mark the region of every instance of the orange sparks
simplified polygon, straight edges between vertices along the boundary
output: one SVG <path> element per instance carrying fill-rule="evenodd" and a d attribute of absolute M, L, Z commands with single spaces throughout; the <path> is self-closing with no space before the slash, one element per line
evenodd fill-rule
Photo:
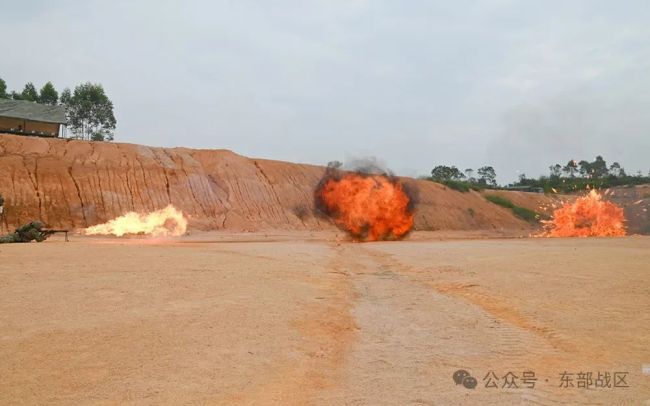
<path fill-rule="evenodd" d="M 173 205 L 169 205 L 163 209 L 144 214 L 131 212 L 102 224 L 89 227 L 83 230 L 84 234 L 89 235 L 114 235 L 120 237 L 127 234 L 141 234 L 159 237 L 179 236 L 185 234 L 187 227 L 187 220 L 181 211 L 177 210 Z"/>
<path fill-rule="evenodd" d="M 383 175 L 374 175 L 355 173 L 342 174 L 326 175 L 315 194 L 316 204 L 323 212 L 332 218 L 337 226 L 351 234 L 356 240 L 367 241 L 398 239 L 402 238 L 412 229 L 414 216 L 411 209 L 411 199 L 402 186 L 396 179 Z"/>
<path fill-rule="evenodd" d="M 581 237 L 604 236 L 624 236 L 626 232 L 624 223 L 625 219 L 623 209 L 615 204 L 607 201 L 603 201 L 601 196 L 594 188 L 586 196 L 580 197 L 573 203 L 567 203 L 554 211 L 552 219 L 544 222 L 544 227 L 546 231 L 543 236 L 552 237 Z"/>

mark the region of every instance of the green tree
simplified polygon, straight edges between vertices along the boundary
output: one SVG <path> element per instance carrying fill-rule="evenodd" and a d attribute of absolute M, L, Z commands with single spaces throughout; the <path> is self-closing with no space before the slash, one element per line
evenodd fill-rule
<path fill-rule="evenodd" d="M 484 166 L 479 168 L 477 172 L 479 177 L 479 183 L 487 185 L 496 186 L 496 172 L 492 166 Z"/>
<path fill-rule="evenodd" d="M 627 176 L 627 175 L 624 169 L 618 162 L 615 162 L 611 164 L 609 169 L 609 173 L 615 177 L 623 177 Z"/>
<path fill-rule="evenodd" d="M 29 81 L 25 86 L 23 90 L 20 95 L 20 99 L 22 100 L 26 100 L 34 102 L 38 102 L 38 93 L 33 83 Z"/>
<path fill-rule="evenodd" d="M 596 157 L 595 161 L 590 164 L 591 165 L 592 175 L 595 178 L 600 178 L 604 177 L 608 175 L 608 168 L 606 162 L 603 158 L 603 157 L 599 155 L 599 156 Z"/>
<path fill-rule="evenodd" d="M 561 175 L 562 171 L 562 167 L 560 164 L 557 164 L 549 166 L 550 174 L 553 177 L 557 177 L 558 179 Z"/>
<path fill-rule="evenodd" d="M 48 81 L 41 89 L 38 99 L 39 103 L 53 105 L 57 105 L 59 97 L 58 93 L 51 82 Z"/>
<path fill-rule="evenodd" d="M 439 165 L 434 168 L 431 172 L 432 178 L 437 181 L 461 180 L 466 177 L 459 169 L 454 166 L 448 167 L 450 166 Z"/>
<path fill-rule="evenodd" d="M 578 163 L 574 160 L 570 160 L 563 168 L 563 173 L 564 171 L 569 177 L 574 178 L 576 173 L 578 172 Z"/>
<path fill-rule="evenodd" d="M 0 98 L 7 99 L 5 98 L 9 98 L 9 96 L 6 92 L 7 88 L 6 86 L 6 82 L 1 78 L 0 79 Z"/>
<path fill-rule="evenodd" d="M 589 162 L 585 160 L 581 160 L 578 164 L 579 168 L 579 171 L 582 177 L 590 177 L 592 172 L 591 165 Z"/>
<path fill-rule="evenodd" d="M 64 88 L 64 89 L 61 93 L 59 100 L 59 103 L 65 107 L 66 106 L 71 102 L 72 94 L 69 88 Z"/>
<path fill-rule="evenodd" d="M 110 141 L 113 140 L 113 132 L 116 126 L 116 120 L 113 113 L 113 104 L 104 91 L 102 85 L 88 82 L 75 87 L 73 92 L 66 88 L 62 93 L 61 98 L 61 102 L 65 107 L 70 129 L 76 137 L 82 139 L 100 141 L 106 140 Z"/>
<path fill-rule="evenodd" d="M 468 168 L 464 170 L 464 172 L 468 182 L 472 183 L 476 183 L 476 179 L 474 177 L 474 171 L 472 168 Z"/>

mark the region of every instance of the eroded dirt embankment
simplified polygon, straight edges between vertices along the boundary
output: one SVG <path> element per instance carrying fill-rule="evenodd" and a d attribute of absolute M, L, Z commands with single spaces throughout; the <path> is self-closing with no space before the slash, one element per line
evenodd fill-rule
<path fill-rule="evenodd" d="M 317 230 L 331 228 L 330 223 L 314 215 L 313 192 L 325 169 L 317 166 L 243 157 L 227 150 L 198 150 L 183 148 L 157 148 L 131 144 L 94 142 L 4 135 L 0 137 L 0 192 L 5 198 L 4 228 L 10 228 L 33 219 L 41 219 L 52 227 L 79 228 L 101 223 L 130 211 L 151 211 L 172 204 L 185 212 L 190 217 L 190 227 L 207 230 L 224 229 L 239 231 L 274 229 L 299 230 Z M 488 202 L 477 192 L 461 193 L 432 182 L 406 179 L 406 183 L 418 192 L 415 230 L 528 230 L 531 226 L 513 215 L 510 211 Z M 532 198 L 531 206 L 538 206 L 550 198 L 538 194 Z"/>

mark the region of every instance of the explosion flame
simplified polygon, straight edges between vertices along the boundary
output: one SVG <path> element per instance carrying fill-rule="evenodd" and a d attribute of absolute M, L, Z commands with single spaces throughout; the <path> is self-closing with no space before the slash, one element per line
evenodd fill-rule
<path fill-rule="evenodd" d="M 120 237 L 126 234 L 143 234 L 158 237 L 180 236 L 186 232 L 187 226 L 187 220 L 181 211 L 177 210 L 173 205 L 169 205 L 163 209 L 144 214 L 135 212 L 131 212 L 102 224 L 97 225 L 84 229 L 84 234 L 89 235 L 114 235 Z"/>
<path fill-rule="evenodd" d="M 580 197 L 573 203 L 567 203 L 554 211 L 552 219 L 543 222 L 546 230 L 543 236 L 552 237 L 582 237 L 605 236 L 626 236 L 625 221 L 623 209 L 612 202 L 604 201 L 599 193 L 594 188 L 586 196 Z"/>
<path fill-rule="evenodd" d="M 316 206 L 325 214 L 332 218 L 336 225 L 350 234 L 355 240 L 362 241 L 390 240 L 403 238 L 413 227 L 414 215 L 412 211 L 412 200 L 400 182 L 395 178 L 380 174 L 368 174 L 351 172 L 343 173 L 336 171 L 328 171 L 315 192 Z"/>

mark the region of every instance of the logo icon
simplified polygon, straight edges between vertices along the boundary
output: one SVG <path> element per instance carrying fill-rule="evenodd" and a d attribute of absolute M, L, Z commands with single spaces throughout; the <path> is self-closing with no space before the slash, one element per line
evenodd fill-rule
<path fill-rule="evenodd" d="M 468 371 L 460 369 L 453 373 L 453 379 L 456 385 L 462 384 L 465 388 L 469 389 L 473 389 L 477 386 L 477 382 L 476 378 L 472 377 Z"/>

